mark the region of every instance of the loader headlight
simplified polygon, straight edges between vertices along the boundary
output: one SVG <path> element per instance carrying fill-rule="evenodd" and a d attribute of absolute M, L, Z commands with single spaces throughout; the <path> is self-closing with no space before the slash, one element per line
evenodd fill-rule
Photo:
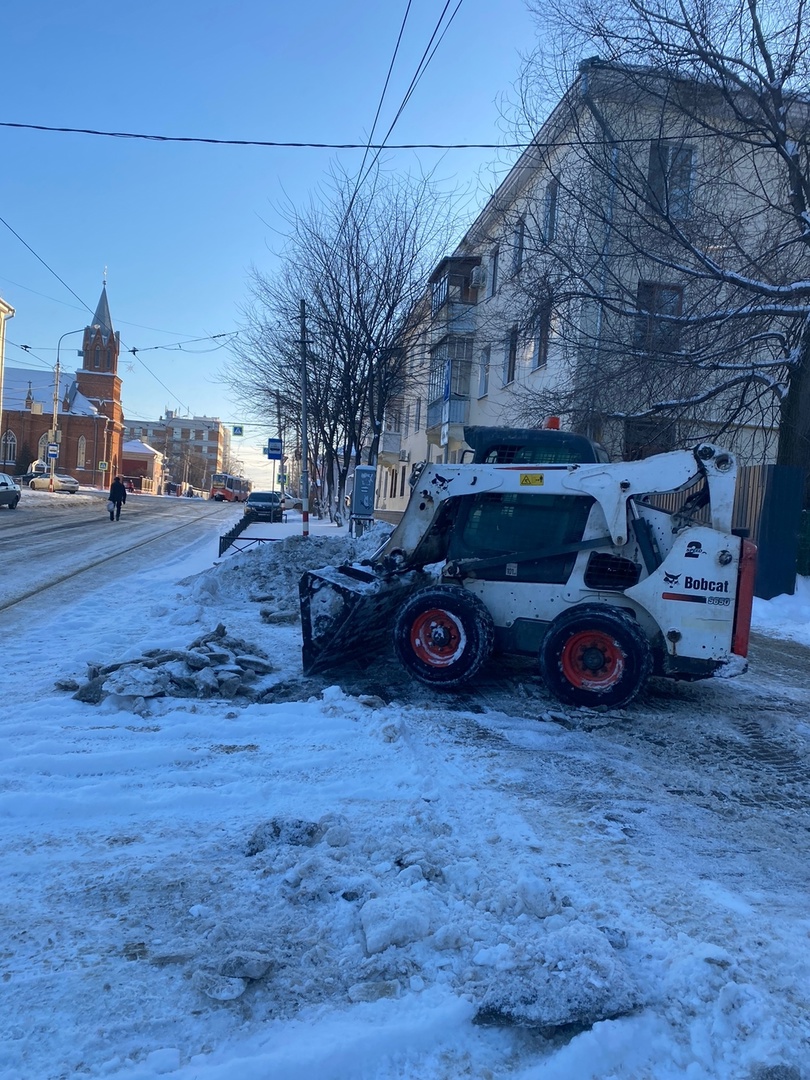
<path fill-rule="evenodd" d="M 733 560 L 733 556 L 731 552 L 725 549 L 718 553 L 718 561 L 721 566 L 726 566 L 730 564 Z"/>

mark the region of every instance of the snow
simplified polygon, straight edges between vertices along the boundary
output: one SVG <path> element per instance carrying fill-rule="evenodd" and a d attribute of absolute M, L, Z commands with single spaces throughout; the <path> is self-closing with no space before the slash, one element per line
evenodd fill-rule
<path fill-rule="evenodd" d="M 486 709 L 452 718 L 478 726 L 471 741 L 453 736 L 447 709 L 308 685 L 301 675 L 296 583 L 304 569 L 373 551 L 385 530 L 355 543 L 335 527 L 315 523 L 307 543 L 296 536 L 301 521 L 292 514 L 286 540 L 212 562 L 211 552 L 192 548 L 181 563 L 155 568 L 111 605 L 90 592 L 4 640 L 7 708 L 0 738 L 0 842 L 3 856 L 0 1080 L 55 1080 L 74 1076 L 182 1080 L 304 1080 L 510 1078 L 517 1080 L 707 1080 L 712 1077 L 772 1080 L 807 1076 L 808 920 L 805 892 L 779 880 L 726 876 L 726 861 L 753 875 L 746 853 L 714 846 L 708 816 L 705 843 L 673 850 L 678 816 L 703 820 L 704 810 L 672 802 L 645 816 L 634 812 L 649 777 L 634 777 L 629 751 L 593 729 L 562 725 L 553 706 L 540 721 Z M 188 650 L 221 624 L 274 669 L 254 674 L 248 696 L 220 696 L 215 667 L 197 696 L 161 696 L 184 662 L 174 658 L 165 679 L 140 664 L 151 651 Z M 767 634 L 810 644 L 810 581 L 799 580 L 796 596 L 755 603 L 755 626 Z M 570 786 L 586 776 L 595 798 L 563 820 L 538 794 L 531 806 L 520 798 L 531 762 L 545 763 L 543 781 L 563 806 Z M 95 705 L 53 687 L 56 678 L 82 684 L 89 671 L 126 662 L 103 679 L 103 697 Z M 597 797 L 624 768 L 640 794 L 605 810 Z M 60 663 L 54 672 L 41 664 L 43 640 Z M 707 698 L 694 689 L 695 721 Z"/>
<path fill-rule="evenodd" d="M 805 645 L 810 645 L 810 577 L 797 577 L 795 594 L 778 596 L 768 601 L 755 599 L 751 627 L 774 638 L 797 641 Z"/>

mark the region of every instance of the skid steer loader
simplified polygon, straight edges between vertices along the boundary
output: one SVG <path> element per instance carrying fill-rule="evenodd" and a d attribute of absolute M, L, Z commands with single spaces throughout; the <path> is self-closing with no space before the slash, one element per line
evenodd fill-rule
<path fill-rule="evenodd" d="M 565 704 L 621 707 L 633 699 L 651 674 L 682 679 L 704 679 L 725 665 L 732 674 L 745 670 L 755 573 L 755 546 L 731 529 L 737 465 L 732 453 L 705 442 L 692 450 L 677 451 L 630 463 L 584 462 L 527 463 L 509 454 L 470 464 L 428 464 L 420 471 L 401 522 L 368 563 L 325 568 L 305 574 L 300 582 L 304 673 L 326 670 L 356 656 L 368 657 L 392 639 L 397 657 L 415 678 L 437 688 L 455 688 L 475 675 L 493 651 L 536 656 L 547 688 Z M 661 494 L 680 491 L 675 510 L 663 508 Z"/>

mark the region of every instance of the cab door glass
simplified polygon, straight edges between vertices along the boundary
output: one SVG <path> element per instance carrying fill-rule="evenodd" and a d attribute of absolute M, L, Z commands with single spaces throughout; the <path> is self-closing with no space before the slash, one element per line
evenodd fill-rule
<path fill-rule="evenodd" d="M 510 567 L 507 557 L 501 565 L 476 569 L 476 576 L 484 580 L 563 584 L 568 581 L 576 559 L 576 552 L 553 554 L 561 547 L 581 541 L 594 500 L 590 496 L 485 493 L 463 501 L 464 506 L 449 541 L 448 558 L 452 560 L 485 559 L 524 553 L 539 553 L 528 561 L 516 561 Z"/>

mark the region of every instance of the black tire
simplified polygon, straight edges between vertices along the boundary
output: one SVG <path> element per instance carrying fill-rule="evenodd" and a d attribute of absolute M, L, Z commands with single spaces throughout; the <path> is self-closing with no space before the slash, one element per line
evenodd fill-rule
<path fill-rule="evenodd" d="M 10 510 L 14 510 L 16 509 L 19 502 L 19 497 L 17 497 L 9 504 L 9 508 Z"/>
<path fill-rule="evenodd" d="M 549 627 L 540 650 L 540 672 L 549 690 L 563 703 L 579 706 L 594 706 L 622 707 L 628 704 L 644 686 L 651 672 L 652 658 L 648 641 L 635 619 L 627 612 L 614 608 L 581 607 L 563 613 Z"/>
<path fill-rule="evenodd" d="M 29 487 L 31 491 L 36 490 L 35 484 L 34 481 L 29 481 Z"/>
<path fill-rule="evenodd" d="M 397 617 L 394 629 L 394 644 L 396 653 L 403 666 L 416 678 L 427 685 L 450 688 L 460 685 L 474 676 L 491 654 L 494 640 L 494 625 L 488 610 L 479 598 L 459 586 L 434 586 L 421 591 L 410 598 Z"/>

